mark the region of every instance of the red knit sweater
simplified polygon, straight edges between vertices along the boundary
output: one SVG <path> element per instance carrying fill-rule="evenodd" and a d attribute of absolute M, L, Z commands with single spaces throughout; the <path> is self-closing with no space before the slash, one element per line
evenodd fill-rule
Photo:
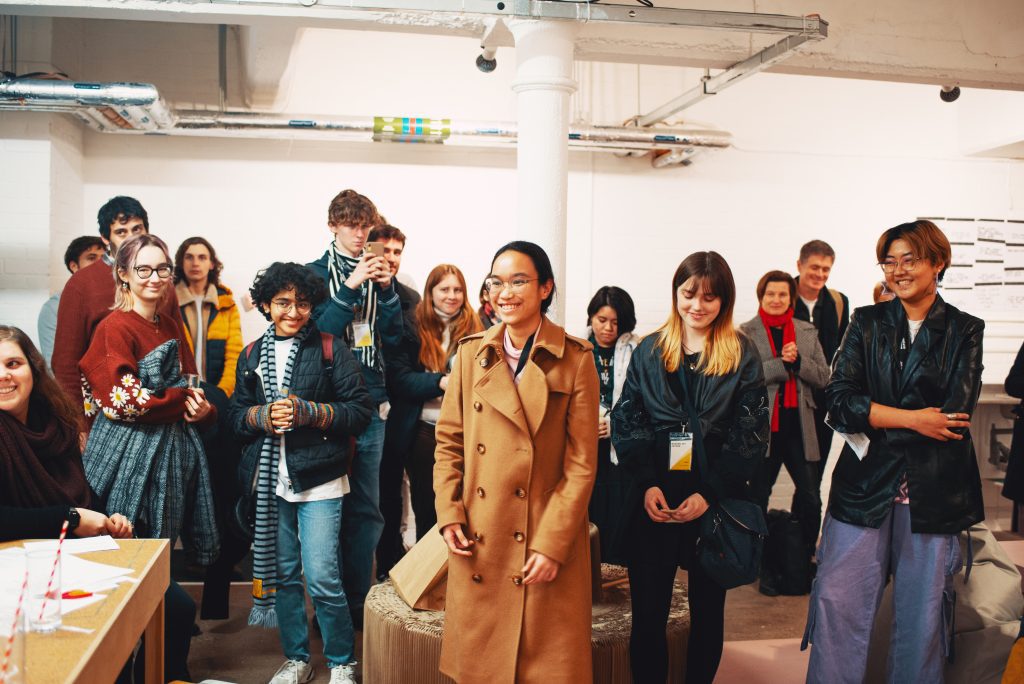
<path fill-rule="evenodd" d="M 105 261 L 99 261 L 76 272 L 68 281 L 61 295 L 51 365 L 57 381 L 72 400 L 77 402 L 81 397 L 81 378 L 79 363 L 86 354 L 99 323 L 111 313 L 116 287 L 113 278 L 111 265 Z M 169 292 L 160 308 L 160 316 L 181 322 L 180 312 L 173 286 L 169 286 Z"/>
<path fill-rule="evenodd" d="M 158 395 L 141 385 L 138 376 L 138 362 L 156 347 L 172 338 L 178 339 L 179 358 L 184 373 L 195 373 L 195 363 L 178 322 L 162 313 L 157 322 L 148 321 L 135 312 L 113 311 L 97 325 L 88 349 L 80 363 L 82 392 L 85 398 L 85 414 L 91 418 L 100 410 L 110 419 L 148 423 L 172 423 L 183 418 L 188 391 L 184 388 L 167 388 Z M 212 410 L 204 423 L 216 417 L 216 413 Z"/>

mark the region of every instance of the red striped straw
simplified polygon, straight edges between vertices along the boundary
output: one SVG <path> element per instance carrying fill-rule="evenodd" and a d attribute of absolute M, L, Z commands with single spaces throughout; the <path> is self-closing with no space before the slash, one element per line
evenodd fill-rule
<path fill-rule="evenodd" d="M 48 582 L 47 588 L 41 604 L 38 620 L 42 621 L 46 606 L 46 602 L 50 594 L 55 576 L 56 570 L 59 564 L 61 555 L 61 549 L 68 530 L 69 524 L 68 520 L 64 520 L 59 538 L 54 562 L 51 569 L 51 573 Z"/>
<path fill-rule="evenodd" d="M 7 639 L 4 653 L 2 667 L 0 667 L 0 684 L 5 682 L 12 652 L 17 629 L 20 620 L 23 600 L 26 593 L 28 580 L 27 564 L 23 582 L 17 603 L 13 621 L 8 639 Z"/>

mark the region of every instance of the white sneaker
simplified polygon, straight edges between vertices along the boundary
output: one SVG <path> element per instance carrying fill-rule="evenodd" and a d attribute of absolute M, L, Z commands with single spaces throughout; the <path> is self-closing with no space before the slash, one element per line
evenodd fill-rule
<path fill-rule="evenodd" d="M 313 679 L 314 674 L 314 670 L 308 663 L 298 660 L 288 660 L 279 668 L 268 684 L 305 684 Z"/>
<path fill-rule="evenodd" d="M 356 684 L 354 669 L 355 661 L 350 663 L 341 665 L 331 668 L 330 684 Z"/>

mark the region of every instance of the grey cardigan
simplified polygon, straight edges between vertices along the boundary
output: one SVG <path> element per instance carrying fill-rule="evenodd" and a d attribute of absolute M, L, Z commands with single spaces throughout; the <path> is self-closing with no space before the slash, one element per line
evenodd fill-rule
<path fill-rule="evenodd" d="M 814 414 L 816 404 L 811 389 L 823 389 L 829 380 L 830 371 L 819 342 L 815 327 L 807 322 L 794 319 L 796 342 L 800 359 L 800 367 L 797 375 L 798 411 L 801 427 L 804 456 L 807 461 L 820 461 L 820 456 Z M 781 358 L 773 355 L 767 332 L 759 316 L 740 325 L 739 329 L 753 341 L 762 360 L 765 382 L 769 400 L 769 411 L 773 412 L 779 389 L 788 378 L 788 373 Z"/>

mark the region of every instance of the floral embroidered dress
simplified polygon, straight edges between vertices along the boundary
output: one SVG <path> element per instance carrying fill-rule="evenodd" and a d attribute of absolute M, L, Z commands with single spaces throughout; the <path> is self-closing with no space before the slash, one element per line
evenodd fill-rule
<path fill-rule="evenodd" d="M 114 311 L 100 323 L 81 365 L 86 413 L 95 418 L 83 458 L 88 483 L 107 504 L 107 512 L 119 511 L 134 521 L 139 536 L 176 540 L 180 533 L 186 537 L 186 547 L 202 565 L 210 563 L 216 556 L 219 544 L 214 515 L 207 459 L 195 425 L 184 420 L 187 391 L 181 372 L 195 372 L 194 360 L 188 352 L 178 322 L 163 316 L 153 323 L 132 312 Z M 217 418 L 214 410 L 203 421 L 208 424 Z"/>

